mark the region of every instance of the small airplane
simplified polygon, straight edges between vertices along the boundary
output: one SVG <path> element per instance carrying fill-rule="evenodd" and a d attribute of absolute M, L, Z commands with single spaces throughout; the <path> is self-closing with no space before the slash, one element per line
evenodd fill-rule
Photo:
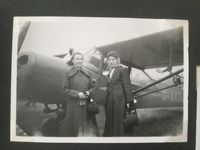
<path fill-rule="evenodd" d="M 86 62 L 84 63 L 84 67 L 92 72 L 97 81 L 98 85 L 95 95 L 95 100 L 101 107 L 100 114 L 97 114 L 98 118 L 98 122 L 103 122 L 103 108 L 105 92 L 106 91 L 102 90 L 106 83 L 105 78 L 102 74 L 104 58 L 109 51 L 114 50 L 119 53 L 122 64 L 130 68 L 130 74 L 135 72 L 131 72 L 131 68 L 136 68 L 140 70 L 148 77 L 151 82 L 143 87 L 142 86 L 133 84 L 133 92 L 134 98 L 137 102 L 135 105 L 137 109 L 160 108 L 167 108 L 177 106 L 182 109 L 183 105 L 183 88 L 175 89 L 177 87 L 182 87 L 183 81 L 179 74 L 183 72 L 183 69 L 173 72 L 171 72 L 173 66 L 183 66 L 183 27 L 179 27 L 168 30 L 128 40 L 97 47 L 89 51 L 85 54 Z M 65 99 L 60 91 L 61 85 L 65 76 L 65 72 L 70 68 L 63 59 L 66 55 L 69 55 L 73 52 L 53 56 L 49 56 L 31 51 L 19 51 L 17 61 L 17 115 L 16 122 L 18 130 L 15 131 L 18 136 L 23 135 L 54 136 L 60 136 L 56 134 L 56 128 L 62 114 L 61 108 L 63 107 Z M 158 80 L 153 80 L 149 74 L 144 70 L 147 69 L 157 68 L 160 67 L 167 67 L 166 71 L 170 70 L 170 74 Z M 19 36 L 21 40 L 18 44 L 20 50 L 20 48 L 30 24 L 28 24 L 24 29 Z M 163 81 L 167 81 L 172 83 L 172 85 L 162 84 Z M 174 94 L 176 98 L 172 98 L 169 93 Z M 170 78 L 173 78 L 172 82 L 171 82 Z M 103 127 L 101 126 L 101 131 Z"/>

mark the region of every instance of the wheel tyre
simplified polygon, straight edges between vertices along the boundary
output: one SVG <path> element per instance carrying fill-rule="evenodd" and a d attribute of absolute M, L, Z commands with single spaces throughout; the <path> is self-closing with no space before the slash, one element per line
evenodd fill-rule
<path fill-rule="evenodd" d="M 41 132 L 43 136 L 57 136 L 58 134 L 58 128 L 56 120 L 56 116 L 52 116 L 47 118 L 46 118 L 42 121 L 41 126 Z"/>

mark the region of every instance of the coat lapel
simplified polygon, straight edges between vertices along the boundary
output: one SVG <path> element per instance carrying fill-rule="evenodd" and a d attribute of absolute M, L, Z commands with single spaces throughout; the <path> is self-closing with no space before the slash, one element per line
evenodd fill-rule
<path fill-rule="evenodd" d="M 110 74 L 106 75 L 107 80 L 110 84 L 111 82 L 111 80 L 109 75 Z"/>
<path fill-rule="evenodd" d="M 86 76 L 90 77 L 91 76 L 89 72 L 88 72 L 83 66 L 81 70 Z"/>
<path fill-rule="evenodd" d="M 116 67 L 113 73 L 111 78 L 111 82 L 114 82 L 117 78 L 119 75 L 120 71 L 119 67 Z"/>
<path fill-rule="evenodd" d="M 68 77 L 70 77 L 76 74 L 79 70 L 80 69 L 78 69 L 74 67 L 73 66 L 69 72 Z M 82 67 L 80 70 L 82 72 L 87 76 L 90 77 L 90 73 L 84 68 Z"/>
<path fill-rule="evenodd" d="M 74 75 L 75 75 L 78 70 L 74 67 L 72 67 L 68 74 L 68 77 L 70 77 Z"/>

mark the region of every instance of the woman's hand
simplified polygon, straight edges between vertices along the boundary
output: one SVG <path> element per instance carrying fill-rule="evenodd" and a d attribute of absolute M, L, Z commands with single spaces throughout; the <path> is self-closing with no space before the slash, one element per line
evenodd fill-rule
<path fill-rule="evenodd" d="M 78 95 L 79 98 L 82 99 L 86 98 L 86 96 L 83 92 L 79 92 Z"/>

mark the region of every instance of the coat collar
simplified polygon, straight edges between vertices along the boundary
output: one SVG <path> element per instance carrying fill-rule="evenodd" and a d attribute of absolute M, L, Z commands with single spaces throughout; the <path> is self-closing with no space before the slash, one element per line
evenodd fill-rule
<path fill-rule="evenodd" d="M 72 67 L 69 72 L 68 75 L 68 77 L 70 77 L 74 75 L 79 71 L 83 72 L 86 76 L 90 77 L 90 73 L 83 67 L 79 68 L 79 69 L 75 67 Z"/>
<path fill-rule="evenodd" d="M 111 80 L 109 77 L 108 81 L 110 82 L 114 82 L 116 80 L 120 73 L 121 68 L 122 67 L 118 66 L 117 67 L 116 66 L 112 75 Z"/>
<path fill-rule="evenodd" d="M 113 81 L 115 81 L 119 75 L 120 71 L 120 67 L 118 66 L 117 68 L 116 66 L 111 79 Z"/>

